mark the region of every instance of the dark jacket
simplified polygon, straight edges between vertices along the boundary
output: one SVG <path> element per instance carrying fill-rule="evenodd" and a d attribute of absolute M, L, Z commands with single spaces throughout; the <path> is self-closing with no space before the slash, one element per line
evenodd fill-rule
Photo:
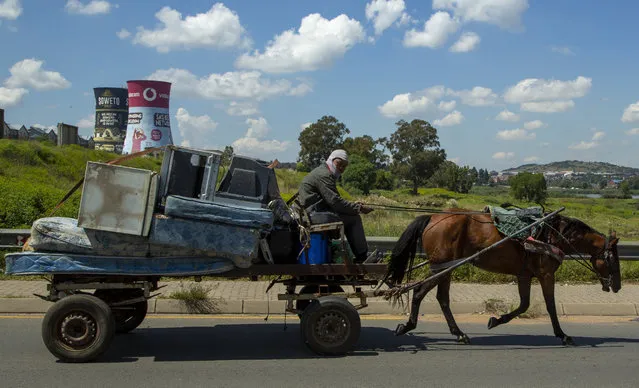
<path fill-rule="evenodd" d="M 308 211 L 330 211 L 338 214 L 353 215 L 359 214 L 360 205 L 343 199 L 338 192 L 336 183 L 337 179 L 330 171 L 326 163 L 324 163 L 313 170 L 303 179 L 299 189 L 299 203 Z M 311 205 L 315 205 L 314 209 L 309 209 Z"/>

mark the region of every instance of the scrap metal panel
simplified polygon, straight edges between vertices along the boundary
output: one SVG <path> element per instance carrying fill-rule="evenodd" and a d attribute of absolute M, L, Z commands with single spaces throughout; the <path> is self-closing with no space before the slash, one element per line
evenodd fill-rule
<path fill-rule="evenodd" d="M 157 176 L 153 171 L 88 161 L 78 218 L 78 226 L 85 228 L 142 236 L 148 234 L 157 185 Z"/>

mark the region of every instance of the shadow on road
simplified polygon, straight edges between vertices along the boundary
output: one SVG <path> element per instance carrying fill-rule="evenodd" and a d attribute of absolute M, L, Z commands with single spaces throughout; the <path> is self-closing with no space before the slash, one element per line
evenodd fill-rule
<path fill-rule="evenodd" d="M 299 324 L 289 324 L 286 331 L 283 324 L 223 324 L 207 327 L 138 328 L 131 333 L 117 336 L 108 351 L 98 362 L 134 362 L 143 357 L 153 357 L 155 361 L 183 361 L 301 359 L 320 358 L 306 347 L 301 339 Z M 456 344 L 455 338 L 444 332 L 415 332 L 409 335 L 395 336 L 393 330 L 376 327 L 363 327 L 356 350 L 347 357 L 377 356 L 381 353 L 395 352 L 452 351 L 473 351 L 527 349 L 546 349 L 550 347 L 561 347 L 559 340 L 551 335 L 490 334 L 480 333 L 468 333 L 473 344 L 469 345 Z M 607 337 L 603 338 L 587 337 L 573 337 L 579 347 L 612 347 L 621 346 L 625 343 L 639 343 L 639 339 Z"/>

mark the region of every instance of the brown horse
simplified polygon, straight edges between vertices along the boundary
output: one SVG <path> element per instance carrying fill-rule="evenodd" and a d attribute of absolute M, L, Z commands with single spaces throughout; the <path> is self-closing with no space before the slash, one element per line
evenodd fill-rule
<path fill-rule="evenodd" d="M 454 260 L 468 257 L 505 238 L 493 224 L 489 213 L 482 213 L 461 209 L 447 209 L 444 213 L 417 217 L 404 231 L 393 250 L 389 266 L 389 279 L 394 285 L 402 282 L 409 262 L 413 262 L 418 242 L 421 238 L 423 250 L 426 254 L 430 266 L 441 270 Z M 531 277 L 536 277 L 540 282 L 547 310 L 551 320 L 555 336 L 561 339 L 564 345 L 574 345 L 573 340 L 562 331 L 557 317 L 554 293 L 555 273 L 561 262 L 551 256 L 526 251 L 520 242 L 510 240 L 481 254 L 472 264 L 487 271 L 517 276 L 520 305 L 514 310 L 497 318 L 491 317 L 488 323 L 489 329 L 508 322 L 528 309 L 530 302 Z M 568 254 L 583 253 L 590 255 L 591 270 L 597 274 L 605 291 L 619 292 L 621 284 L 617 246 L 619 239 L 614 235 L 607 237 L 578 220 L 558 215 L 546 221 L 542 234 L 544 241 L 555 245 Z M 396 335 L 405 334 L 416 327 L 420 304 L 428 292 L 437 285 L 437 298 L 452 335 L 457 336 L 458 342 L 470 343 L 469 337 L 458 328 L 449 306 L 449 292 L 451 281 L 451 272 L 430 281 L 425 281 L 414 290 L 408 323 L 398 325 Z"/>

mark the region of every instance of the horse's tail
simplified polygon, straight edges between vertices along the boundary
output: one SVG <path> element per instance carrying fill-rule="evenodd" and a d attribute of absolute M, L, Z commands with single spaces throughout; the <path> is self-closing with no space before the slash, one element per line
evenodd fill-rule
<path fill-rule="evenodd" d="M 405 275 L 407 268 L 407 264 L 414 259 L 416 252 L 417 244 L 420 239 L 423 232 L 430 221 L 432 215 L 424 215 L 416 218 L 406 229 L 402 234 L 393 249 L 386 278 L 389 278 L 393 284 L 397 284 L 401 283 Z"/>

